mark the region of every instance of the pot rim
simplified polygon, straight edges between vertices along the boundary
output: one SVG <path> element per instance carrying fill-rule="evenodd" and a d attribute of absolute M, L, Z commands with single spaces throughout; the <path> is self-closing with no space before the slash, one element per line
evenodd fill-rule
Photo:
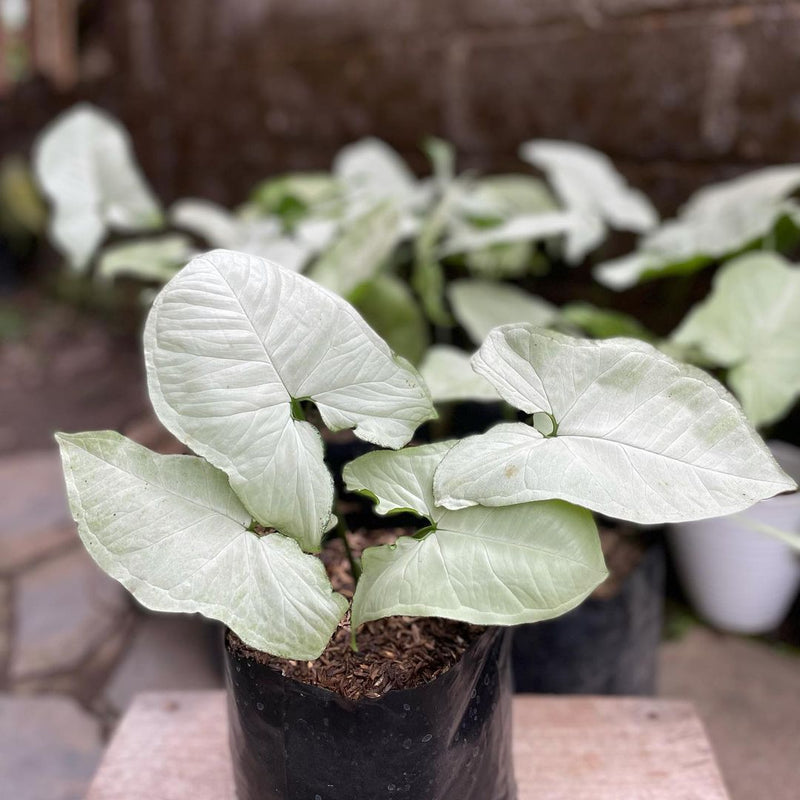
<path fill-rule="evenodd" d="M 469 654 L 480 646 L 485 646 L 490 649 L 495 639 L 506 634 L 513 626 L 486 626 L 484 631 L 471 642 L 458 660 L 431 680 L 409 688 L 394 688 L 376 698 L 370 697 L 362 697 L 356 700 L 352 700 L 328 688 L 304 682 L 284 674 L 270 665 L 255 661 L 258 667 L 268 670 L 276 676 L 281 678 L 296 689 L 312 693 L 317 693 L 321 699 L 345 704 L 360 705 L 377 705 L 385 703 L 388 697 L 399 698 L 406 694 L 415 692 L 422 688 L 434 685 L 447 677 L 452 670 Z M 228 632 L 235 633 L 227 626 L 223 627 L 223 646 L 226 653 L 230 658 L 235 656 L 228 644 Z M 236 656 L 249 661 L 254 660 L 246 656 Z M 247 647 L 255 652 L 264 652 L 258 651 L 242 642 Z"/>

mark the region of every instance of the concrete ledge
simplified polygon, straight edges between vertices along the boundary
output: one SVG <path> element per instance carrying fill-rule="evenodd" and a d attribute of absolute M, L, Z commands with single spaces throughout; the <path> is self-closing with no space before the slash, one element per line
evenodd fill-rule
<path fill-rule="evenodd" d="M 522 696 L 514 699 L 514 752 L 520 800 L 688 800 L 728 800 L 710 745 L 691 704 L 680 701 L 628 698 Z M 139 695 L 121 723 L 91 787 L 88 800 L 234 800 L 233 778 L 227 740 L 227 725 L 224 693 L 220 691 L 151 693 Z"/>

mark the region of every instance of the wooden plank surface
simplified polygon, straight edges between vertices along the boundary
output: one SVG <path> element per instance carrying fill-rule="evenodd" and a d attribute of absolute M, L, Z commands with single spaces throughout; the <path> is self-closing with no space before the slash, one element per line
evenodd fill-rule
<path fill-rule="evenodd" d="M 729 800 L 702 726 L 690 704 L 680 701 L 632 698 L 517 696 L 514 701 L 514 757 L 520 800 Z M 221 691 L 151 693 L 139 695 L 121 722 L 91 786 L 87 800 L 235 800 L 228 745 L 224 695 Z"/>

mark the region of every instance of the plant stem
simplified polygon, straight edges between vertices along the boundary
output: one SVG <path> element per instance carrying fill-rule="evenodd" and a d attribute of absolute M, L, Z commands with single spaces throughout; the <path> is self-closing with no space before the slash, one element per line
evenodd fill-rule
<path fill-rule="evenodd" d="M 342 539 L 350 565 L 356 587 L 361 576 L 361 568 L 358 560 L 354 557 L 346 532 L 346 528 L 341 517 L 339 516 L 336 527 L 336 534 Z"/>

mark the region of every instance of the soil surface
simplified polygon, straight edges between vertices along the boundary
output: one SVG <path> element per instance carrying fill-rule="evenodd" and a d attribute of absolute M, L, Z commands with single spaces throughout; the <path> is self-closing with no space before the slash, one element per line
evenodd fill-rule
<path fill-rule="evenodd" d="M 485 628 L 451 620 L 432 617 L 391 617 L 365 623 L 358 630 L 358 653 L 352 650 L 350 644 L 350 615 L 349 610 L 322 655 L 314 661 L 297 661 L 279 658 L 250 648 L 230 632 L 227 641 L 233 650 L 274 668 L 287 677 L 336 692 L 349 699 L 377 698 L 394 689 L 408 689 L 431 681 L 454 665 Z M 321 555 L 334 589 L 351 598 L 355 586 L 341 539 L 335 539 L 326 544 Z M 399 536 L 414 532 L 402 528 L 367 533 L 362 530 L 348 535 L 355 556 L 366 546 L 393 542 Z"/>

